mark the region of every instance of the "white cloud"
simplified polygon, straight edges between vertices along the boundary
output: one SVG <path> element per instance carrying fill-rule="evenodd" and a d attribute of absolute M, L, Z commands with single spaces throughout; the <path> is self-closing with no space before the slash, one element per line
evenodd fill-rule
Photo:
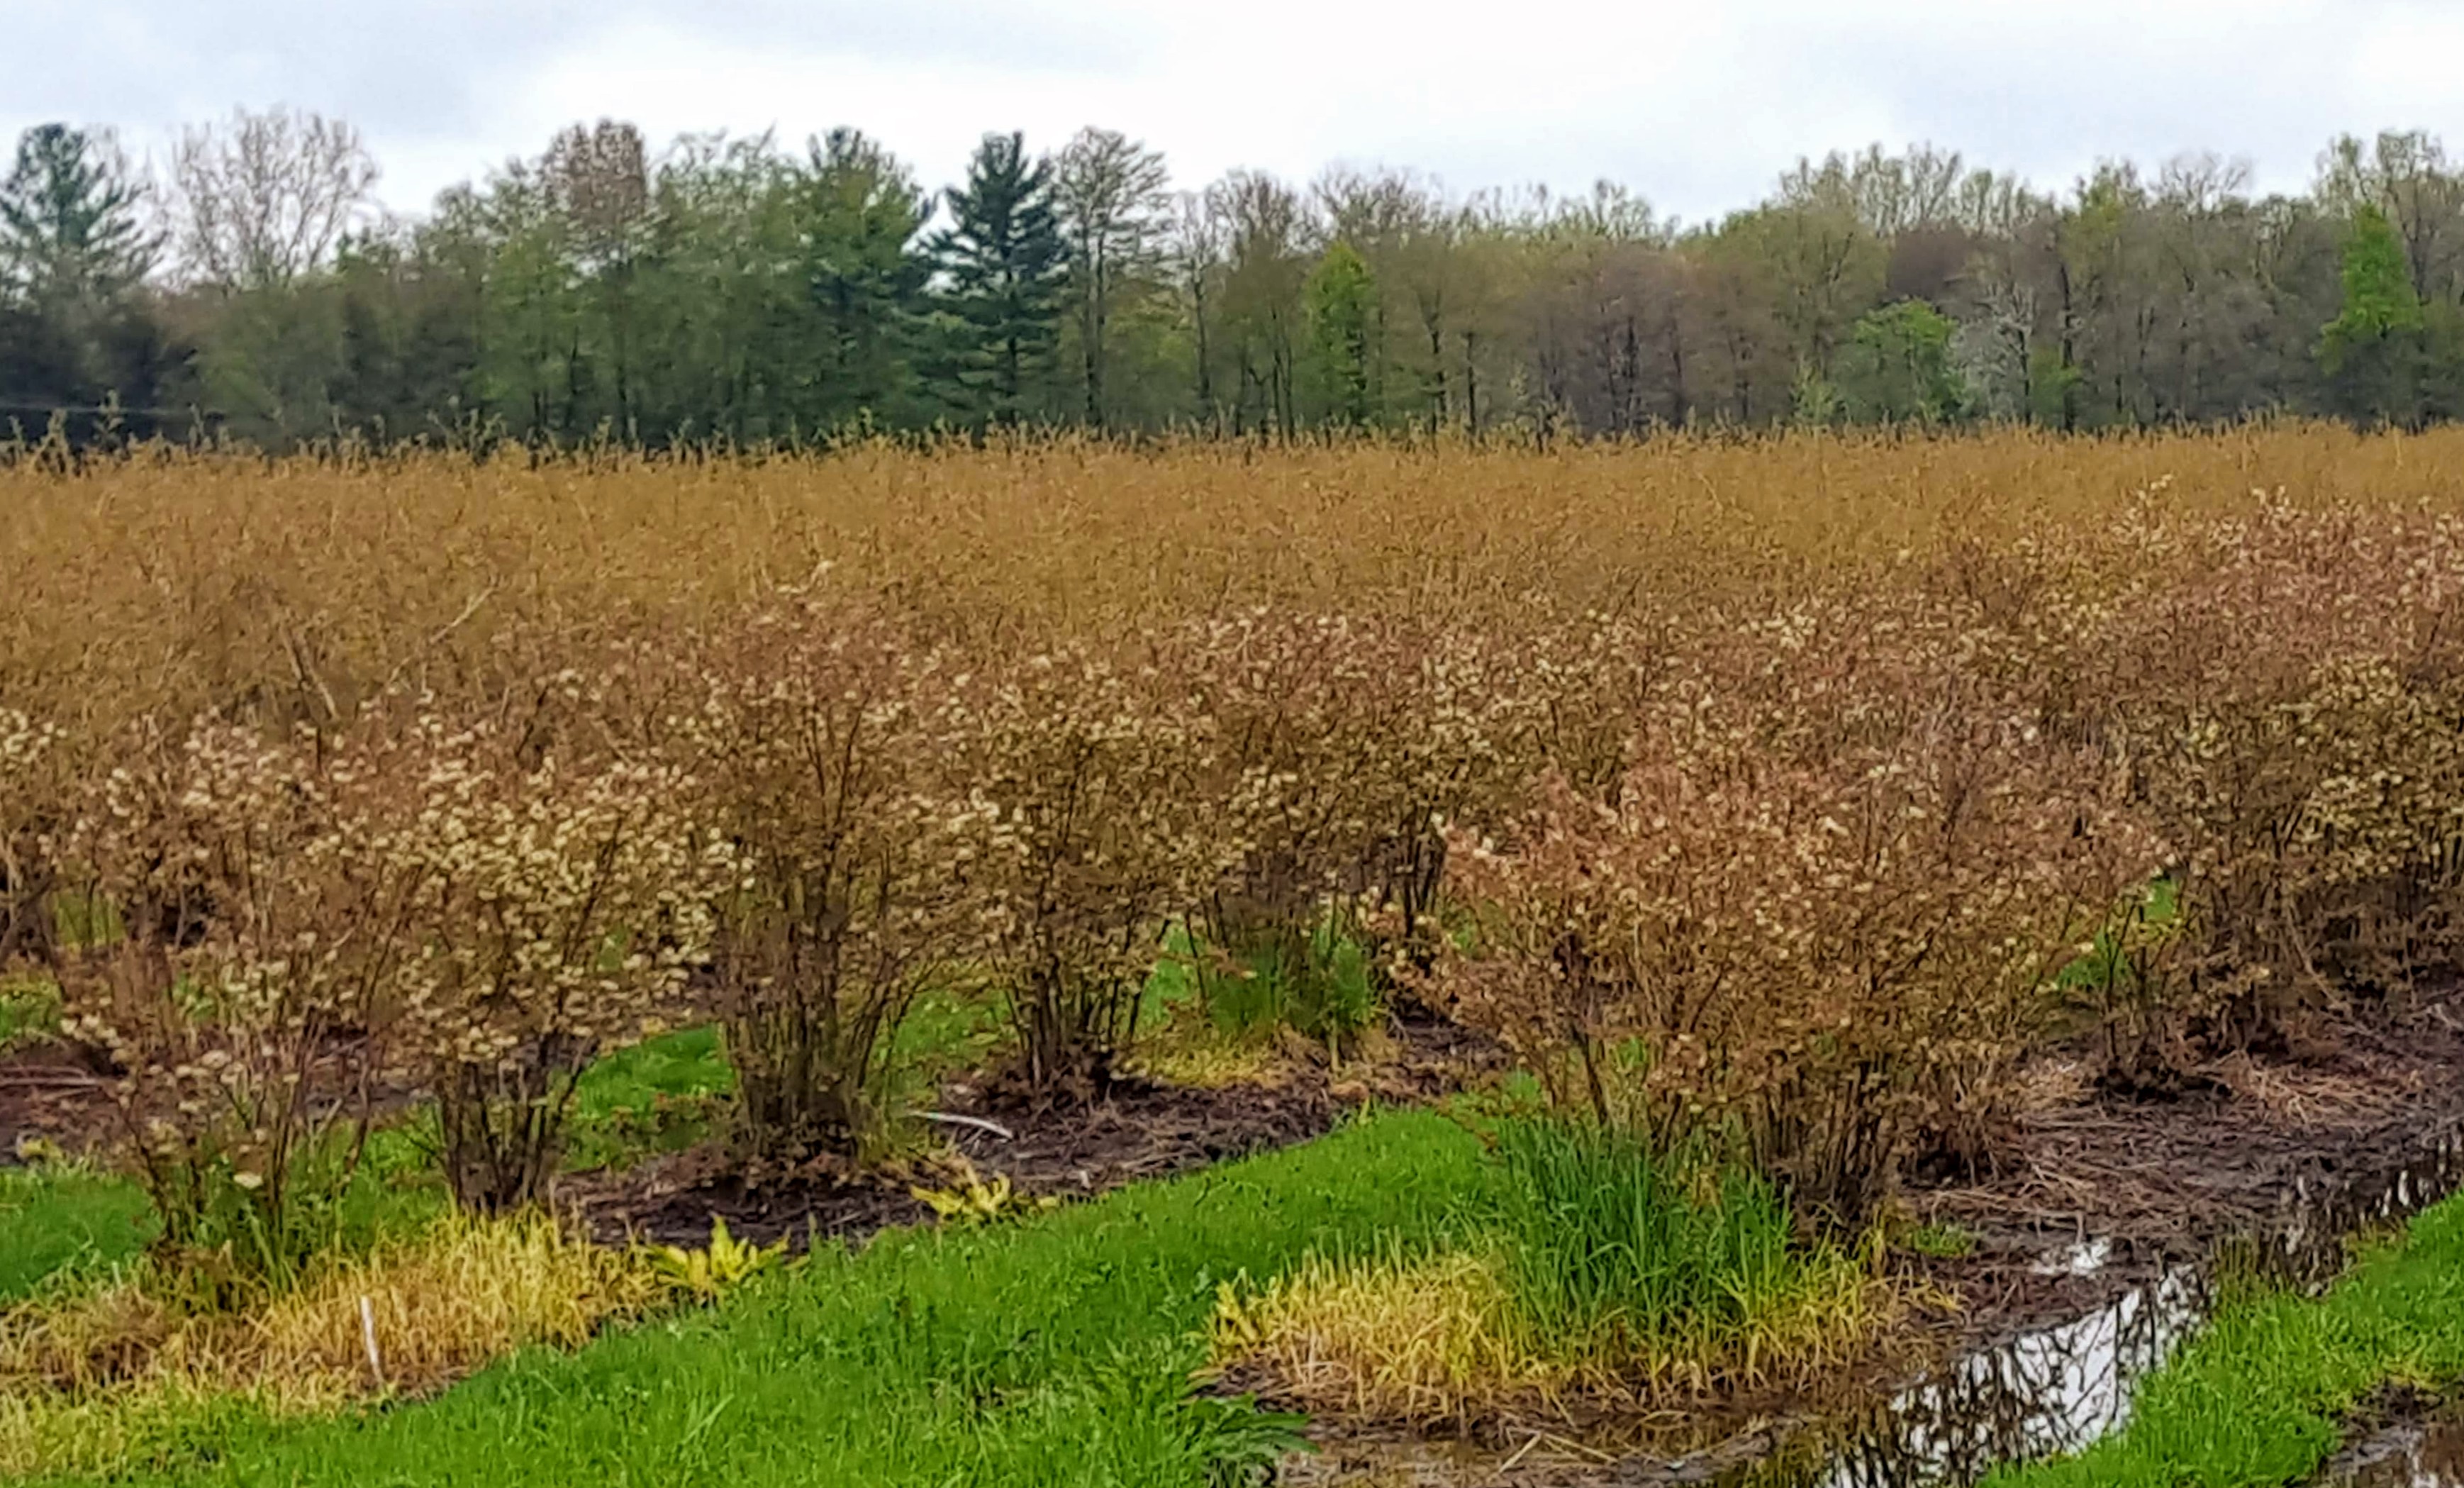
<path fill-rule="evenodd" d="M 1416 167 L 1462 189 L 1539 180 L 1568 189 L 1609 176 L 1692 218 L 1749 202 L 1798 155 L 1924 138 L 2057 185 L 2114 154 L 2153 162 L 2189 147 L 2251 156 L 2265 187 L 2298 189 L 2331 133 L 2418 124 L 2464 143 L 2464 17 L 2453 5 L 2396 0 L 2074 0 L 2063 6 L 1963 0 L 1645 2 L 1635 0 L 1250 0 L 1212 7 L 1169 0 L 709 0 L 689 9 L 625 0 L 453 0 L 346 7 L 325 0 L 12 1 L 11 33 L 46 65 L 21 71 L 0 111 L 0 129 L 55 117 L 125 125 L 134 141 L 241 102 L 314 105 L 359 121 L 387 162 L 387 196 L 403 207 L 544 141 L 561 123 L 601 115 L 634 119 L 655 137 L 687 129 L 778 130 L 790 141 L 842 123 L 859 124 L 906 155 L 929 182 L 951 180 L 983 130 L 1017 127 L 1048 144 L 1087 122 L 1121 127 L 1165 149 L 1188 184 L 1243 164 L 1305 177 L 1331 161 Z"/>

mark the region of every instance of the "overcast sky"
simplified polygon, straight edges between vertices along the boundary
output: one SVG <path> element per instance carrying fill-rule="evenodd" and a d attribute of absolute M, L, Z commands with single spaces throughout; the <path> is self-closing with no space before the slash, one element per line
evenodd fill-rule
<path fill-rule="evenodd" d="M 1090 122 L 1122 129 L 1166 151 L 1182 187 L 1246 165 L 1304 179 L 1331 162 L 1417 167 L 1459 191 L 1536 182 L 1570 190 L 1609 176 L 1691 221 L 1751 202 L 1798 155 L 1925 139 L 2054 186 L 2114 154 L 2152 164 L 2189 148 L 2248 157 L 2262 187 L 2300 188 L 2330 134 L 2424 126 L 2464 149 L 2464 0 L 0 0 L 15 62 L 0 98 L 0 129 L 52 120 L 116 125 L 131 147 L 160 149 L 176 123 L 279 102 L 341 115 L 361 125 L 383 163 L 387 204 L 417 211 L 442 187 L 539 147 L 563 122 L 629 118 L 659 142 L 681 130 L 777 131 L 789 142 L 844 122 L 873 132 L 935 185 L 955 179 L 982 131 L 1021 127 L 1044 145 Z"/>

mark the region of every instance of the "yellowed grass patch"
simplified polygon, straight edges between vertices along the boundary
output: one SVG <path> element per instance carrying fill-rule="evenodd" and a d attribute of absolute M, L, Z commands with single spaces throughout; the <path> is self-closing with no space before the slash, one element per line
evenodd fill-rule
<path fill-rule="evenodd" d="M 1694 1329 L 1587 1351 L 1573 1341 L 1543 1338 L 1518 1317 L 1499 1261 L 1476 1250 L 1449 1250 L 1423 1256 L 1387 1255 L 1337 1260 L 1314 1255 L 1258 1288 L 1222 1287 L 1211 1331 L 1215 1363 L 1269 1380 L 1273 1396 L 1309 1410 L 1419 1425 L 1459 1425 L 1504 1415 L 1569 1415 L 1574 1406 L 1642 1411 L 1741 1389 L 1790 1388 L 1867 1355 L 1909 1310 L 1909 1299 L 1862 1256 L 1833 1251 L 1809 1258 L 1802 1282 L 1738 1329 Z"/>
<path fill-rule="evenodd" d="M 143 1460 L 163 1433 L 207 1410 L 245 1410 L 281 1416 L 327 1412 L 359 1401 L 429 1393 L 522 1347 L 579 1347 L 611 1319 L 637 1315 L 658 1301 L 665 1289 L 643 1260 L 593 1246 L 543 1217 L 490 1221 L 456 1216 L 325 1269 L 300 1288 L 242 1314 L 188 1315 L 165 1296 L 160 1278 L 143 1267 L 92 1291 L 31 1302 L 0 1318 L 0 1477 L 48 1473 L 99 1473 Z"/>
<path fill-rule="evenodd" d="M 1313 1409 L 1424 1423 L 1460 1419 L 1478 1402 L 1553 1394 L 1565 1382 L 1566 1370 L 1528 1352 L 1506 1322 L 1508 1298 L 1489 1261 L 1476 1255 L 1449 1252 L 1409 1261 L 1394 1257 L 1342 1261 L 1314 1256 L 1245 1296 L 1228 1283 L 1220 1296 L 1212 1334 L 1217 1362 L 1263 1368 L 1284 1394 Z"/>

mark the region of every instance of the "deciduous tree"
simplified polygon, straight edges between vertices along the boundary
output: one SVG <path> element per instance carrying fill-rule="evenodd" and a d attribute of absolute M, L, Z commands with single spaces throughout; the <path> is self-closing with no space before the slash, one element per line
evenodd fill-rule
<path fill-rule="evenodd" d="M 1084 129 L 1060 151 L 1052 166 L 1053 205 L 1067 243 L 1085 396 L 1084 417 L 1090 426 L 1104 427 L 1109 415 L 1106 389 L 1111 322 L 1120 301 L 1156 278 L 1167 217 L 1169 174 L 1162 155 L 1114 130 Z"/>
<path fill-rule="evenodd" d="M 227 288 L 266 289 L 285 287 L 327 262 L 343 236 L 369 210 L 379 168 L 354 125 L 312 112 L 239 110 L 228 122 L 185 129 L 171 156 L 170 195 L 175 243 L 187 274 L 205 283 Z"/>

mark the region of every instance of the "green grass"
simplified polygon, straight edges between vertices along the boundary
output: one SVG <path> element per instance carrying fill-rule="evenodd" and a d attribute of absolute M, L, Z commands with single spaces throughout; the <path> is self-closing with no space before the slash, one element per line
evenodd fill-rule
<path fill-rule="evenodd" d="M 1934 1258 L 1954 1259 L 1966 1257 L 1973 1253 L 1977 1243 L 1974 1235 L 1959 1226 L 1947 1224 L 1925 1224 L 1909 1230 L 1898 1240 L 1902 1248 L 1914 1255 Z"/>
<path fill-rule="evenodd" d="M 1494 1155 L 1449 1230 L 1393 1235 L 1371 1256 L 1312 1255 L 1302 1265 L 1229 1294 L 1215 1321 L 1219 1358 L 1263 1368 L 1304 1400 L 1394 1420 L 1466 1424 L 1570 1406 L 1602 1405 L 1652 1413 L 1736 1384 L 1784 1387 L 1827 1375 L 1871 1347 L 1877 1333 L 1902 1313 L 1866 1254 L 1793 1242 L 1791 1211 L 1770 1185 L 1717 1162 L 1667 1155 L 1633 1135 L 1545 1118 L 1508 1117 L 1486 1135 Z"/>
<path fill-rule="evenodd" d="M 2092 949 L 2065 966 L 2056 977 L 2056 988 L 2070 992 L 2109 990 L 2132 948 L 2152 943 L 2173 929 L 2180 920 L 2179 884 L 2169 877 L 2153 879 L 2144 892 L 2118 912 L 2113 922 L 2097 932 Z"/>
<path fill-rule="evenodd" d="M 1792 1244 L 1793 1221 L 1787 1206 L 1769 1184 L 1743 1172 L 1660 1154 L 1634 1136 L 1554 1121 L 1516 1121 L 1497 1129 L 1497 1170 L 1488 1212 L 1504 1244 L 1512 1301 L 1533 1337 L 1573 1359 L 1642 1357 L 1681 1338 L 1713 1344 L 1747 1332 L 1803 1283 L 1808 1266 Z"/>
<path fill-rule="evenodd" d="M 53 989 L 47 983 L 24 978 L 0 978 L 0 1054 L 57 1032 L 59 1007 Z"/>
<path fill-rule="evenodd" d="M 1019 1225 L 953 1232 L 894 1233 L 860 1254 L 825 1250 L 800 1271 L 749 1288 L 719 1309 L 611 1336 L 577 1355 L 517 1357 L 431 1403 L 321 1423 L 272 1426 L 238 1409 L 200 1413 L 155 1481 L 236 1484 L 497 1485 L 597 1483 L 771 1485 L 1206 1485 L 1210 1461 L 1258 1446 L 1259 1417 L 1188 1397 L 1219 1281 L 1278 1272 L 1309 1250 L 1336 1251 L 1436 1232 L 1484 1180 L 1481 1145 L 1461 1127 L 1433 1113 L 1370 1116 L 1319 1142 L 1160 1184 L 1135 1187 Z"/>
<path fill-rule="evenodd" d="M 138 1255 L 155 1239 L 160 1228 L 143 1188 L 127 1179 L 78 1162 L 0 1169 L 0 1307 L 33 1295 L 47 1283 L 105 1273 Z M 360 1166 L 348 1187 L 313 1219 L 321 1245 L 363 1251 L 380 1237 L 426 1223 L 446 1209 L 448 1197 L 416 1131 L 398 1128 L 373 1133 Z"/>
<path fill-rule="evenodd" d="M 1007 1003 L 1001 997 L 935 988 L 918 997 L 897 1033 L 897 1062 L 909 1084 L 899 1095 L 908 1104 L 925 1104 L 936 1094 L 939 1081 L 953 1073 L 987 1066 L 1009 1031 Z"/>
<path fill-rule="evenodd" d="M 49 1277 L 105 1270 L 143 1250 L 159 1230 L 143 1190 L 123 1177 L 76 1165 L 0 1168 L 0 1305 L 30 1295 Z M 582 1082 L 575 1140 L 576 1153 L 607 1162 L 659 1144 L 680 1145 L 696 1135 L 680 1122 L 690 1102 L 670 1109 L 653 1103 L 663 1094 L 689 1096 L 732 1077 L 715 1054 L 715 1034 L 701 1030 L 626 1051 L 595 1066 Z M 319 1212 L 301 1219 L 316 1230 L 316 1247 L 363 1252 L 383 1236 L 420 1227 L 445 1210 L 450 1199 L 433 1165 L 433 1115 L 421 1111 L 401 1123 L 373 1131 L 351 1183 Z"/>
<path fill-rule="evenodd" d="M 2464 1198 L 2457 1197 L 2416 1217 L 2404 1238 L 2370 1253 L 2322 1299 L 2272 1293 L 2233 1301 L 2171 1365 L 2141 1383 L 2127 1428 L 2074 1458 L 2002 1473 L 1988 1481 L 1995 1488 L 2255 1488 L 2307 1480 L 2342 1442 L 2342 1419 L 2382 1387 L 2400 1385 L 2441 1393 L 2464 1382 Z"/>
<path fill-rule="evenodd" d="M 725 1099 L 735 1091 L 735 1073 L 725 1058 L 716 1028 L 705 1026 L 677 1032 L 620 1051 L 597 1062 L 579 1081 L 566 1158 L 566 1167 L 577 1172 L 621 1166 L 649 1155 L 679 1150 L 711 1136 L 722 1124 Z"/>
<path fill-rule="evenodd" d="M 717 1131 L 736 1080 L 715 1026 L 684 1030 L 621 1051 L 594 1064 L 579 1084 L 566 1165 L 576 1172 L 622 1165 L 688 1146 Z M 121 1179 L 79 1168 L 0 1169 L 0 1302 L 22 1297 L 55 1272 L 109 1265 L 143 1249 L 156 1230 L 141 1191 Z M 379 1235 L 431 1219 L 447 1202 L 432 1166 L 434 1134 L 429 1114 L 420 1112 L 400 1124 L 372 1133 L 360 1176 L 324 1220 L 337 1246 L 363 1249 Z M 953 997 L 925 998 L 904 1034 L 917 1067 L 938 1071 L 971 1056 L 1001 1025 L 977 1008 Z M 50 1032 L 57 1017 L 46 988 L 0 991 L 0 1051 L 12 1039 Z"/>
<path fill-rule="evenodd" d="M 74 1167 L 0 1168 L 0 1306 L 26 1297 L 55 1275 L 101 1270 L 137 1254 L 149 1242 L 155 1228 L 143 1194 L 123 1181 Z"/>
<path fill-rule="evenodd" d="M 680 1150 L 722 1132 L 737 1081 L 719 1028 L 714 1023 L 682 1030 L 615 1052 L 594 1065 L 579 1081 L 566 1155 L 567 1169 L 579 1172 L 627 1166 L 647 1157 Z M 931 1107 L 943 1077 L 984 1063 L 1006 1032 L 1003 1010 L 979 999 L 938 990 L 920 996 L 897 1033 L 899 1084 L 892 1094 L 893 1106 L 902 1111 Z"/>
<path fill-rule="evenodd" d="M 1187 926 L 1176 925 L 1167 936 L 1164 952 L 1147 985 L 1143 1026 L 1153 1026 L 1185 1007 L 1201 1004 L 1221 1033 L 1247 1035 L 1286 1026 L 1321 1042 L 1356 1033 L 1375 1020 L 1379 1000 L 1366 949 L 1329 922 L 1297 944 L 1268 935 L 1236 958 L 1246 975 L 1217 978 L 1210 997 L 1203 997 L 1198 961 L 1217 953 L 1195 937 Z"/>

